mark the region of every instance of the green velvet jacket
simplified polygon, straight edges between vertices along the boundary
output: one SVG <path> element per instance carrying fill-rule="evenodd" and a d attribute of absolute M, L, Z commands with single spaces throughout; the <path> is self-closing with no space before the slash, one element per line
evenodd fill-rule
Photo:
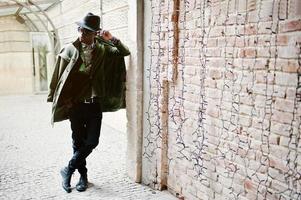
<path fill-rule="evenodd" d="M 109 41 L 106 41 L 99 37 L 96 37 L 96 46 L 93 53 L 92 72 L 92 80 L 96 94 L 100 99 L 100 105 L 103 112 L 112 112 L 125 107 L 125 85 L 126 71 L 124 57 L 130 54 L 128 48 L 119 41 L 116 45 Z M 70 106 L 75 102 L 78 90 L 77 85 L 80 81 L 75 79 L 72 75 L 81 63 L 80 52 L 81 44 L 79 40 L 76 41 L 63 47 L 58 56 L 51 79 L 49 92 L 47 100 L 49 102 L 53 102 L 52 107 L 52 123 L 64 120 L 69 119 L 69 114 Z"/>

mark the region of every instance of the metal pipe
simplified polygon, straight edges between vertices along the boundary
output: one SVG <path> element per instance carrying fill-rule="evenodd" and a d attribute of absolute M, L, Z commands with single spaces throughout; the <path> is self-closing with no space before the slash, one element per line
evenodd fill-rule
<path fill-rule="evenodd" d="M 27 19 L 25 20 L 29 21 L 31 23 L 34 29 L 30 28 L 31 30 L 35 31 L 39 31 L 38 27 L 37 27 L 33 21 L 25 14 L 22 15 Z"/>
<path fill-rule="evenodd" d="M 55 52 L 55 50 L 53 42 L 55 40 L 53 40 L 56 36 L 54 35 L 49 31 L 47 26 L 38 14 L 32 9 L 24 3 L 22 3 L 17 0 L 10 0 L 8 1 L 12 1 L 21 6 L 25 7 L 27 9 L 36 16 L 41 23 L 42 25 L 45 29 L 48 34 L 49 38 L 50 38 L 50 42 L 51 50 L 54 54 Z"/>

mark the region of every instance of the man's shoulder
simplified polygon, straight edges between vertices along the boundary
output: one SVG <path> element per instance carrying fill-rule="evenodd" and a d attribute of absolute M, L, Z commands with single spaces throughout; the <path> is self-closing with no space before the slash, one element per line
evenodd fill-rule
<path fill-rule="evenodd" d="M 66 44 L 63 46 L 61 51 L 76 51 L 77 50 L 73 43 L 69 43 L 67 44 Z"/>
<path fill-rule="evenodd" d="M 69 44 L 65 44 L 61 49 L 59 55 L 61 57 L 68 61 L 69 61 L 78 50 L 77 49 L 74 45 L 74 43 L 67 43 Z"/>

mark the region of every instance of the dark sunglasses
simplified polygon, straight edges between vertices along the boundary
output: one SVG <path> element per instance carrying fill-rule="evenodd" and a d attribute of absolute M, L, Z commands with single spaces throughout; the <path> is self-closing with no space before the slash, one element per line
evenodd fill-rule
<path fill-rule="evenodd" d="M 90 35 L 94 33 L 96 33 L 92 31 L 81 27 L 78 27 L 78 31 L 85 35 Z"/>

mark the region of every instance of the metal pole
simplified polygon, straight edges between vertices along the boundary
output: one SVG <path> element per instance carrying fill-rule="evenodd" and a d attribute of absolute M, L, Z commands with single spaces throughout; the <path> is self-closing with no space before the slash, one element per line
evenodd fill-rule
<path fill-rule="evenodd" d="M 30 0 L 28 0 L 29 3 L 33 5 L 40 10 L 40 11 L 46 18 L 52 27 L 53 31 L 54 31 L 54 35 L 53 38 L 56 38 L 56 43 L 54 47 L 54 50 L 56 54 L 57 52 L 58 51 L 60 46 L 59 43 L 58 34 L 57 30 L 54 25 L 50 18 L 48 16 L 43 9 L 39 6 L 35 4 Z"/>

